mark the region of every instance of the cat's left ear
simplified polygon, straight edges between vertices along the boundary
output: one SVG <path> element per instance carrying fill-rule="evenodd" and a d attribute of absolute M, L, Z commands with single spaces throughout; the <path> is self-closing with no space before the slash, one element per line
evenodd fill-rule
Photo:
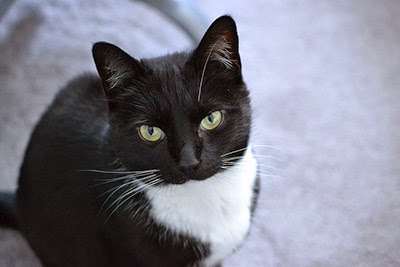
<path fill-rule="evenodd" d="M 129 85 L 132 81 L 140 79 L 146 72 L 146 70 L 140 62 L 130 56 L 125 52 L 123 50 L 112 44 L 104 42 L 98 42 L 93 45 L 92 52 L 96 67 L 103 83 L 103 85 L 107 98 L 112 99 L 119 94 L 119 91 L 123 90 L 125 86 Z"/>
<path fill-rule="evenodd" d="M 201 68 L 214 69 L 211 71 L 228 71 L 237 75 L 241 75 L 241 63 L 238 49 L 239 43 L 235 21 L 229 16 L 222 16 L 215 20 L 208 29 L 197 48 L 196 48 L 189 61 L 191 63 L 197 65 L 198 68 L 203 69 Z"/>

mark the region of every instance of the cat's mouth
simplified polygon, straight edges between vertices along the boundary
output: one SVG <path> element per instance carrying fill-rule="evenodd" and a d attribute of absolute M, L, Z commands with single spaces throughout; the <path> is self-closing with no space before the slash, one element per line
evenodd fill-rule
<path fill-rule="evenodd" d="M 174 184 L 183 184 L 189 181 L 202 181 L 207 179 L 209 177 L 189 177 L 182 175 L 184 176 L 182 176 L 177 179 L 173 179 L 168 181 L 169 183 Z"/>
<path fill-rule="evenodd" d="M 168 177 L 168 179 L 164 179 L 169 183 L 174 184 L 183 184 L 189 181 L 194 180 L 198 181 L 208 179 L 206 178 L 194 176 L 188 176 L 184 174 L 180 174 L 182 175 L 174 176 L 174 178 Z"/>
<path fill-rule="evenodd" d="M 211 171 L 213 170 L 205 171 L 199 170 L 191 172 L 186 172 L 178 170 L 176 174 L 174 175 L 168 175 L 167 179 L 165 179 L 168 183 L 175 184 L 183 184 L 189 181 L 202 181 L 207 179 L 214 175 L 218 170 Z"/>

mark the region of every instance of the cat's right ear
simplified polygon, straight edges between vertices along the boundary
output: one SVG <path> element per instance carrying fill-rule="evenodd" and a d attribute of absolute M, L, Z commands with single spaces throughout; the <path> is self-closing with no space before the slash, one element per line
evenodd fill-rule
<path fill-rule="evenodd" d="M 93 45 L 92 52 L 97 70 L 101 78 L 107 99 L 112 99 L 130 83 L 145 74 L 145 68 L 141 64 L 141 63 L 133 58 L 116 46 L 112 44 L 104 42 L 98 42 Z"/>

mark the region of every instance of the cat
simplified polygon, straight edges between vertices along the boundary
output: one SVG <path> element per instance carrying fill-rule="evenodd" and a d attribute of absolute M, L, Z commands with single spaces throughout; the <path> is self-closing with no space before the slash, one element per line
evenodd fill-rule
<path fill-rule="evenodd" d="M 94 44 L 92 51 L 98 74 L 85 74 L 73 80 L 60 91 L 37 125 L 31 137 L 21 168 L 16 199 L 18 227 L 44 266 L 218 266 L 241 245 L 248 233 L 259 190 L 257 163 L 250 147 L 251 111 L 249 93 L 243 80 L 236 24 L 230 16 L 222 16 L 213 22 L 196 48 L 188 53 L 177 53 L 157 58 L 136 60 L 115 45 L 103 42 Z"/>

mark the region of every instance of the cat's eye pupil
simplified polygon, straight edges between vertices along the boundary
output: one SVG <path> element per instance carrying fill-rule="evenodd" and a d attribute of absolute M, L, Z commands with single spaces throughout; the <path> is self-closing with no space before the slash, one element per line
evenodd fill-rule
<path fill-rule="evenodd" d="M 223 115 L 221 111 L 215 111 L 204 117 L 200 124 L 200 129 L 204 130 L 204 131 L 208 130 L 212 130 L 218 127 L 220 124 L 222 120 L 222 115 Z"/>
<path fill-rule="evenodd" d="M 139 133 L 141 137 L 147 141 L 154 142 L 158 141 L 164 138 L 165 134 L 164 133 L 160 128 L 155 126 L 141 125 L 138 130 Z"/>
<path fill-rule="evenodd" d="M 208 114 L 208 121 L 211 123 L 215 122 L 214 121 L 214 117 L 211 113 L 209 116 Z"/>
<path fill-rule="evenodd" d="M 154 131 L 154 128 L 152 127 L 148 127 L 148 133 L 151 135 L 153 135 Z"/>

